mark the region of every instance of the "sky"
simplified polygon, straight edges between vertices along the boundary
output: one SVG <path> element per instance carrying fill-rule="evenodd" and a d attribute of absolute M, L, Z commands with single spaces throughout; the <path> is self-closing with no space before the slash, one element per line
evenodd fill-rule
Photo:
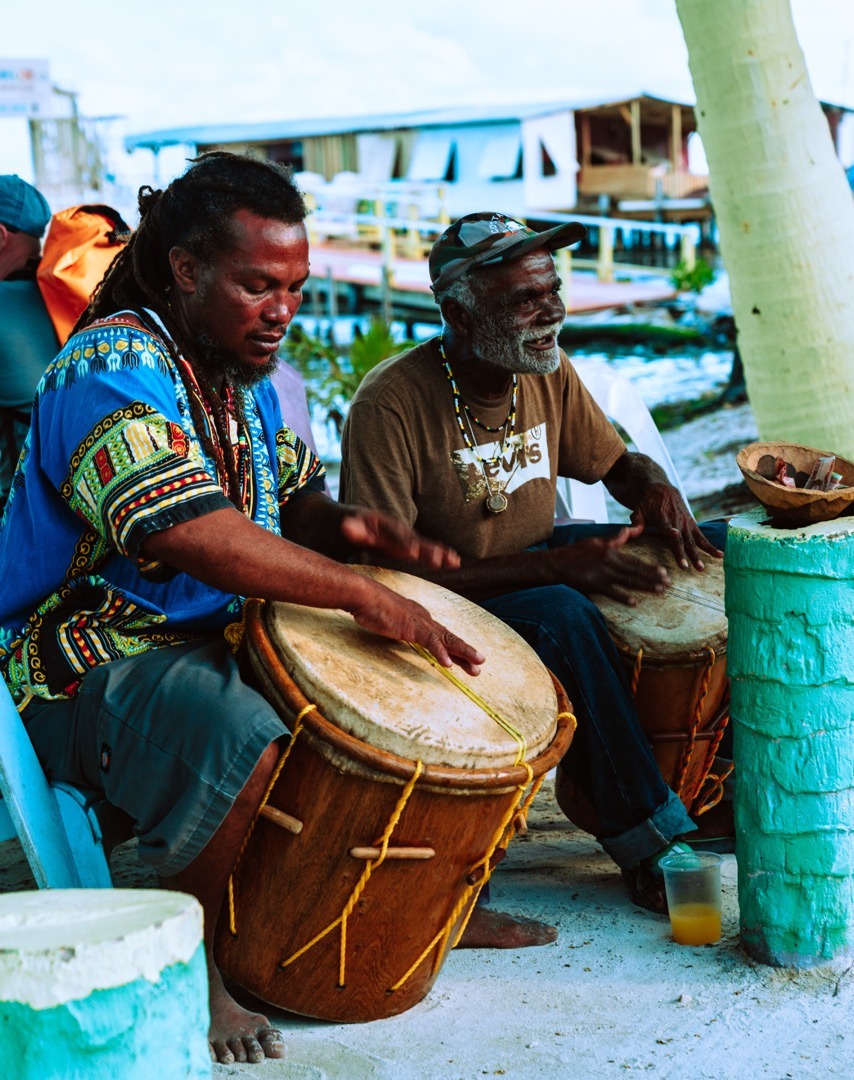
<path fill-rule="evenodd" d="M 604 98 L 642 90 L 677 100 L 694 100 L 686 52 L 674 0 L 400 0 L 314 0 L 296 5 L 277 0 L 84 0 L 19 1 L 5 6 L 0 58 L 48 58 L 53 84 L 78 93 L 81 115 L 120 117 L 110 126 L 116 135 L 205 123 L 262 121 L 299 117 L 393 112 L 440 106 Z M 854 106 L 854 3 L 850 0 L 791 0 L 793 17 L 815 92 L 822 99 Z M 0 172 L 16 172 L 32 180 L 26 124 L 20 119 L 0 117 Z M 124 163 L 131 173 L 150 166 L 150 153 L 139 151 L 134 165 Z"/>

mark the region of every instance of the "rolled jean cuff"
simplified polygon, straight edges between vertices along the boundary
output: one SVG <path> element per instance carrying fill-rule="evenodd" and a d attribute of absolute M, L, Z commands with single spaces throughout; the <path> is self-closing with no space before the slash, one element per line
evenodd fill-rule
<path fill-rule="evenodd" d="M 631 868 L 642 860 L 659 852 L 677 836 L 696 830 L 697 826 L 692 822 L 679 798 L 672 792 L 668 792 L 668 799 L 650 817 L 616 837 L 598 838 L 605 852 L 623 869 Z"/>

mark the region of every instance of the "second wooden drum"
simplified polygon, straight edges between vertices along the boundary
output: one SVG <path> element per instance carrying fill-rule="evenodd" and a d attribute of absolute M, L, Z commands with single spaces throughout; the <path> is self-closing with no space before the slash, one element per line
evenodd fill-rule
<path fill-rule="evenodd" d="M 601 610 L 612 639 L 623 661 L 641 724 L 663 776 L 689 811 L 697 809 L 696 801 L 713 762 L 715 751 L 728 718 L 729 686 L 726 671 L 727 625 L 724 604 L 724 560 L 705 555 L 703 571 L 677 569 L 670 549 L 657 537 L 641 537 L 624 549 L 646 561 L 666 566 L 673 584 L 662 594 L 635 592 L 635 608 L 597 594 L 591 597 Z M 592 807 L 560 769 L 556 785 L 557 800 L 568 817 L 582 828 L 596 834 L 599 825 Z"/>

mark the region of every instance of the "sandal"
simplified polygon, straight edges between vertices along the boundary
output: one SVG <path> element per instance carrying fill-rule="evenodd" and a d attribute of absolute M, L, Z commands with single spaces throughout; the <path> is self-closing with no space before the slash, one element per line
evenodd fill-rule
<path fill-rule="evenodd" d="M 628 889 L 630 897 L 635 904 L 657 914 L 667 914 L 668 910 L 663 873 L 659 865 L 660 860 L 672 853 L 690 854 L 691 849 L 687 844 L 679 840 L 674 840 L 655 855 L 643 859 L 633 867 L 621 871 L 623 879 Z"/>
<path fill-rule="evenodd" d="M 621 870 L 622 878 L 628 890 L 632 902 L 638 906 L 657 914 L 667 914 L 668 910 L 663 878 L 660 873 L 657 874 L 643 861 L 634 867 Z"/>

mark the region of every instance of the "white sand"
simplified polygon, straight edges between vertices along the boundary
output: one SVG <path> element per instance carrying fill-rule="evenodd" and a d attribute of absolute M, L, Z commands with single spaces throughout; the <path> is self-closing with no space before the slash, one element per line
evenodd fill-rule
<path fill-rule="evenodd" d="M 735 857 L 724 857 L 724 938 L 717 946 L 686 948 L 671 942 L 668 922 L 630 904 L 615 867 L 591 840 L 568 825 L 545 787 L 532 816 L 529 837 L 515 842 L 494 876 L 492 906 L 555 922 L 561 933 L 555 945 L 517 951 L 457 951 L 449 958 L 428 998 L 403 1016 L 366 1025 L 340 1026 L 272 1014 L 285 1032 L 290 1054 L 286 1062 L 267 1062 L 259 1072 L 264 1077 L 406 1080 L 472 1080 L 489 1075 L 521 1080 L 571 1077 L 580 1080 L 623 1077 L 632 1072 L 676 1080 L 728 1080 L 842 1077 L 854 1076 L 854 975 L 795 974 L 754 964 L 739 950 Z M 259 1066 L 216 1066 L 215 1076 L 258 1075 Z"/>

